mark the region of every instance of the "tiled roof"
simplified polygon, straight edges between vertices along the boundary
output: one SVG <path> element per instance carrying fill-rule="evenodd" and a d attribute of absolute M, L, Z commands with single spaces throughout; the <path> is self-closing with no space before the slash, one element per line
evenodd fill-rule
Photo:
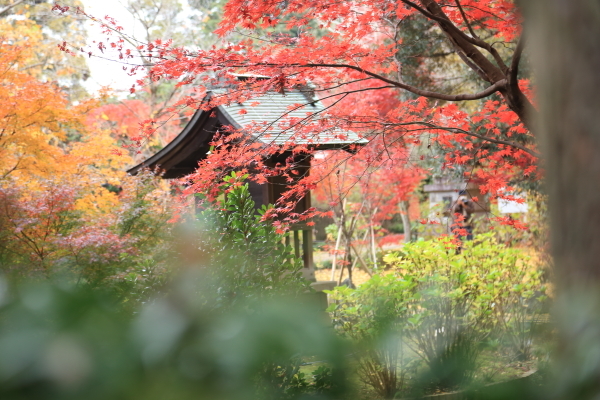
<path fill-rule="evenodd" d="M 243 129 L 258 142 L 266 144 L 292 144 L 307 145 L 319 150 L 343 149 L 350 152 L 357 151 L 353 144 L 363 145 L 369 142 L 353 132 L 347 132 L 337 127 L 314 129 L 325 106 L 308 92 L 296 90 L 284 93 L 269 92 L 242 104 L 236 103 L 218 106 L 207 111 L 198 109 L 181 133 L 162 149 L 152 156 L 127 171 L 131 174 L 135 174 L 143 168 L 154 168 L 159 167 L 165 172 L 163 177 L 168 178 L 180 177 L 195 171 L 199 161 L 205 158 L 210 148 L 210 143 L 215 133 L 221 126 L 230 125 L 237 129 Z M 213 97 L 225 94 L 226 89 L 218 88 L 207 93 Z M 295 125 L 289 130 L 290 124 Z"/>
<path fill-rule="evenodd" d="M 276 92 L 268 92 L 245 102 L 219 106 L 220 111 L 227 115 L 234 122 L 235 128 L 239 129 L 250 126 L 257 128 L 251 130 L 251 134 L 260 142 L 271 144 L 283 144 L 289 142 L 293 137 L 293 142 L 299 144 L 328 145 L 335 145 L 340 146 L 354 144 L 366 144 L 367 140 L 361 138 L 358 134 L 335 127 L 327 128 L 323 130 L 305 129 L 317 124 L 322 113 L 326 108 L 323 103 L 308 93 L 295 90 L 283 94 Z M 221 90 L 212 90 L 213 95 L 220 95 L 225 92 Z M 317 132 L 304 134 L 295 132 L 303 130 Z"/>

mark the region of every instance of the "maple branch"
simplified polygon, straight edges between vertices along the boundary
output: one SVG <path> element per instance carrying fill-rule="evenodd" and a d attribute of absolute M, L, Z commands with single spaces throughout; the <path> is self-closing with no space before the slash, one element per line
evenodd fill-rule
<path fill-rule="evenodd" d="M 437 129 L 444 130 L 455 133 L 459 133 L 478 138 L 485 141 L 510 146 L 523 151 L 539 159 L 540 154 L 524 146 L 514 142 L 500 139 L 491 138 L 472 132 L 464 130 L 460 128 L 439 126 L 425 121 L 416 121 L 401 123 L 387 123 L 368 121 L 351 121 L 356 124 L 370 124 L 372 123 L 390 127 L 393 126 L 401 126 L 420 125 L 432 129 Z M 412 132 L 424 129 L 415 129 L 413 130 L 409 130 L 406 132 Z M 385 141 L 385 134 L 383 134 L 384 139 Z"/>
<path fill-rule="evenodd" d="M 423 15 L 428 18 L 436 21 L 442 23 L 446 24 L 448 22 L 447 20 L 440 17 L 438 17 L 431 13 L 427 10 L 423 8 L 409 0 L 401 0 L 402 2 L 418 11 Z"/>
<path fill-rule="evenodd" d="M 116 60 L 112 58 L 95 54 L 88 52 L 89 57 L 94 57 L 109 61 L 116 62 L 125 65 L 131 65 L 135 67 L 153 67 L 155 64 L 151 62 L 152 55 L 148 61 L 139 48 L 138 44 L 143 44 L 143 42 L 113 27 L 109 24 L 94 16 L 83 11 L 80 7 L 76 7 L 76 13 L 93 22 L 98 24 L 103 28 L 108 30 L 116 34 L 133 47 L 138 53 L 143 63 L 141 64 L 132 64 L 120 59 Z M 80 52 L 85 53 L 84 49 L 80 47 L 72 45 L 71 43 L 66 43 L 72 48 Z M 153 58 L 161 58 L 157 56 Z"/>
<path fill-rule="evenodd" d="M 318 99 L 320 101 L 334 97 L 342 96 L 342 98 L 335 101 L 331 104 L 301 119 L 292 125 L 284 129 L 275 136 L 278 137 L 287 131 L 297 126 L 302 124 L 306 121 L 310 121 L 316 115 L 324 112 L 338 104 L 341 101 L 349 94 L 366 91 L 383 89 L 388 88 L 394 88 L 394 86 L 382 86 L 378 87 L 357 89 L 334 94 Z M 310 104 L 310 103 L 301 104 L 292 108 L 291 108 L 265 126 L 263 126 L 263 132 L 267 132 L 274 124 L 283 119 L 288 115 L 293 112 Z"/>
<path fill-rule="evenodd" d="M 524 48 L 525 39 L 522 33 L 517 44 L 513 57 L 508 75 L 508 82 L 507 86 L 508 90 L 507 96 L 504 96 L 507 100 L 509 106 L 519 117 L 527 129 L 531 130 L 532 122 L 531 122 L 536 113 L 536 109 L 524 93 L 519 86 L 518 76 L 519 68 L 519 64 Z"/>
<path fill-rule="evenodd" d="M 477 36 L 468 20 L 468 19 L 459 0 L 455 0 L 456 3 L 459 9 L 465 23 L 468 29 L 472 36 L 473 37 L 479 39 L 479 37 Z"/>
<path fill-rule="evenodd" d="M 303 93 L 310 92 L 321 92 L 328 91 L 348 85 L 359 82 L 370 80 L 375 78 L 369 77 L 371 78 L 364 78 L 340 83 L 335 86 L 329 86 L 325 89 L 312 89 L 309 91 L 300 89 L 302 90 L 299 91 Z M 387 86 L 385 87 L 378 87 L 381 88 L 395 88 L 392 86 Z M 374 88 L 377 89 L 379 88 Z"/>
<path fill-rule="evenodd" d="M 21 243 L 22 242 L 41 258 L 43 258 L 43 248 L 40 249 L 36 242 L 32 239 L 25 233 L 24 228 L 20 231 L 12 234 L 18 238 L 21 237 L 26 240 L 21 240 Z M 15 229 L 19 227 L 17 224 L 14 220 L 10 219 L 11 224 Z"/>
<path fill-rule="evenodd" d="M 2 180 L 6 179 L 8 175 L 15 171 L 19 168 L 19 164 L 20 164 L 22 160 L 22 155 L 17 161 L 17 163 L 11 168 L 6 172 L 3 175 L 0 179 L 1 180 Z"/>
<path fill-rule="evenodd" d="M 286 128 L 276 135 L 276 139 L 287 131 L 305 123 L 303 122 L 308 122 L 313 119 L 315 115 L 322 113 L 333 107 L 343 100 L 347 96 L 351 93 L 363 91 L 371 89 L 370 87 L 366 89 L 361 89 L 354 91 L 331 95 L 324 98 L 325 99 L 330 98 L 328 97 L 342 96 L 341 98 L 335 101 L 321 110 L 319 110 L 301 119 L 297 122 Z M 307 103 L 296 107 L 288 111 L 279 117 L 271 123 L 264 127 L 263 132 L 267 132 L 267 130 L 271 127 L 278 121 L 282 119 L 287 115 L 292 112 L 311 103 Z"/>
<path fill-rule="evenodd" d="M 452 45 L 456 50 L 456 54 L 462 59 L 464 63 L 474 71 L 484 80 L 489 82 L 490 80 L 484 71 L 472 61 L 468 58 L 468 57 L 455 41 L 451 40 L 450 41 Z"/>
<path fill-rule="evenodd" d="M 439 10 L 437 11 L 442 15 L 440 16 L 436 15 L 432 12 L 426 9 L 421 7 L 415 3 L 409 0 L 400 0 L 404 3 L 420 12 L 424 16 L 437 22 L 442 25 L 451 29 L 462 35 L 464 39 L 469 41 L 475 45 L 479 45 L 474 37 L 470 37 L 467 35 L 454 25 L 454 24 L 447 16 L 440 7 L 436 4 Z"/>
<path fill-rule="evenodd" d="M 490 138 L 476 133 L 453 127 L 448 127 L 440 126 L 423 121 L 416 121 L 418 122 L 396 123 L 390 123 L 385 125 L 401 126 L 412 125 L 420 125 L 428 127 L 428 128 L 445 130 L 451 132 L 455 133 L 459 133 L 478 138 L 490 142 L 510 146 L 516 148 L 525 152 L 539 159 L 540 154 L 524 146 L 517 143 L 505 140 Z"/>
<path fill-rule="evenodd" d="M 481 92 L 473 94 L 469 94 L 449 95 L 421 89 L 396 81 L 387 78 L 383 76 L 364 69 L 360 67 L 347 64 L 314 64 L 292 64 L 292 66 L 303 67 L 315 67 L 338 68 L 346 68 L 355 70 L 397 87 L 418 95 L 441 100 L 452 101 L 477 100 L 487 97 L 496 92 L 505 88 L 507 81 L 506 79 L 499 80 Z"/>
<path fill-rule="evenodd" d="M 154 63 L 144 64 L 142 64 L 130 63 L 120 59 L 116 59 L 105 56 L 101 56 L 96 54 L 92 54 L 88 57 L 93 57 L 101 59 L 112 62 L 115 62 L 123 65 L 127 65 L 135 67 L 151 67 L 155 65 Z M 81 48 L 68 44 L 70 47 L 80 52 L 85 53 L 87 53 L 81 49 Z M 130 76 L 132 76 L 131 73 Z"/>

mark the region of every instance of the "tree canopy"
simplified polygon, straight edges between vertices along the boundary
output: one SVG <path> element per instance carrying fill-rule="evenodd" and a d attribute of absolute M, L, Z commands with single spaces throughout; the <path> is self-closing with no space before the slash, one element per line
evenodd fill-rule
<path fill-rule="evenodd" d="M 189 87 L 189 94 L 173 104 L 171 111 L 176 112 L 189 108 L 210 108 L 222 103 L 239 102 L 252 107 L 252 98 L 269 91 L 284 92 L 300 88 L 316 93 L 328 107 L 324 111 L 296 121 L 283 114 L 279 122 L 281 129 L 290 130 L 299 136 L 316 135 L 326 131 L 355 131 L 371 141 L 380 151 L 367 150 L 371 166 L 377 159 L 394 158 L 386 149 L 394 145 L 404 147 L 413 156 L 408 165 L 406 157 L 395 162 L 401 168 L 434 160 L 437 171 L 449 171 L 480 184 L 483 192 L 498 196 L 510 193 L 514 185 L 538 181 L 541 176 L 536 164 L 538 154 L 531 130 L 531 118 L 534 112 L 527 69 L 520 66 L 525 44 L 522 38 L 522 18 L 512 1 L 423 0 L 419 2 L 378 0 L 339 2 L 315 1 L 231 0 L 224 5 L 222 20 L 216 32 L 222 39 L 220 44 L 205 50 L 191 46 L 177 47 L 165 37 L 137 47 L 152 66 L 147 77 L 137 82 L 140 87 L 165 80 Z M 259 157 L 239 157 L 240 152 L 269 153 L 265 148 L 252 149 L 236 140 L 222 138 L 213 142 L 215 150 L 201 166 L 203 172 L 192 177 L 194 190 L 202 190 L 234 169 L 246 168 L 261 171 Z M 107 38 L 97 46 L 115 48 L 123 59 L 135 64 L 134 56 L 120 35 L 107 35 L 123 30 L 110 18 L 101 22 L 106 29 Z M 225 94 L 205 99 L 206 89 L 226 82 L 232 88 Z M 293 139 L 283 147 L 273 150 L 311 153 L 311 149 L 298 145 Z M 302 191 L 315 187 L 315 180 L 305 176 L 296 190 Z M 156 129 L 150 119 L 139 138 L 150 137 Z M 232 79 L 241 72 L 251 77 L 242 81 Z M 66 6 L 56 5 L 55 12 L 69 12 Z M 73 52 L 98 50 L 72 48 Z M 262 181 L 266 172 L 253 178 Z M 258 130 L 257 126 L 246 126 L 246 130 Z"/>

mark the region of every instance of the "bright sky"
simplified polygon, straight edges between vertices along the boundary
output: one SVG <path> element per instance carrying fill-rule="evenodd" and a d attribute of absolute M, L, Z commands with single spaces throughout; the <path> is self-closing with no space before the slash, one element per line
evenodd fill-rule
<path fill-rule="evenodd" d="M 118 62 L 106 60 L 95 57 L 92 57 L 87 60 L 91 71 L 91 76 L 85 83 L 86 88 L 92 93 L 96 93 L 102 86 L 109 86 L 117 92 L 122 91 L 124 97 L 127 94 L 129 89 L 134 82 L 143 76 L 130 77 L 123 69 L 123 65 Z M 116 19 L 119 24 L 123 27 L 125 32 L 131 35 L 135 35 L 135 22 L 131 15 L 124 7 L 119 0 L 82 0 L 86 12 L 102 20 L 107 15 Z M 93 39 L 105 40 L 105 35 L 102 35 L 96 25 L 88 22 L 88 38 L 90 45 Z"/>

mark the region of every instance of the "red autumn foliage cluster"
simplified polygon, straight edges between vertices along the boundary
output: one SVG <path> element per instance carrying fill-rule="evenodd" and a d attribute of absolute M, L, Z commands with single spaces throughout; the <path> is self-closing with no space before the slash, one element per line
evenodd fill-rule
<path fill-rule="evenodd" d="M 223 37 L 222 45 L 205 50 L 174 48 L 168 40 L 149 43 L 139 48 L 155 63 L 147 79 L 137 82 L 142 87 L 147 81 L 174 80 L 181 86 L 199 83 L 190 90 L 190 94 L 173 105 L 173 113 L 188 108 L 210 108 L 220 104 L 243 102 L 270 91 L 279 93 L 311 86 L 328 107 L 317 115 L 307 115 L 305 124 L 281 116 L 280 128 L 293 131 L 296 138 L 317 137 L 324 131 L 353 131 L 372 142 L 355 156 L 364 162 L 365 172 L 381 162 L 376 157 L 388 158 L 387 164 L 399 169 L 399 174 L 383 174 L 405 192 L 411 189 L 403 184 L 404 169 L 414 167 L 413 163 L 396 164 L 390 150 L 396 144 L 410 154 L 418 154 L 418 160 L 437 159 L 441 170 L 465 167 L 463 177 L 479 183 L 483 193 L 499 196 L 513 189 L 514 184 L 525 179 L 539 180 L 536 145 L 529 128 L 534 111 L 527 79 L 519 71 L 524 44 L 521 38 L 521 18 L 512 0 L 449 0 L 356 0 L 341 2 L 314 0 L 230 0 L 225 4 L 223 18 L 216 33 Z M 317 187 L 315 177 L 293 178 L 294 163 L 268 169 L 262 161 L 272 153 L 286 151 L 296 154 L 312 154 L 310 147 L 298 145 L 293 138 L 282 147 L 268 149 L 245 139 L 244 132 L 257 132 L 267 128 L 254 125 L 220 135 L 213 142 L 213 151 L 188 180 L 188 190 L 209 193 L 228 171 L 235 169 L 255 172 L 252 178 L 261 183 L 273 175 L 284 175 L 296 183 L 280 201 L 278 212 L 292 212 L 293 200 L 303 192 Z M 418 54 L 403 59 L 402 50 L 434 33 L 444 43 L 438 47 L 449 54 L 442 71 L 432 59 Z M 102 23 L 109 43 L 122 56 L 127 53 L 122 40 L 108 34 L 120 30 L 115 20 L 108 19 Z M 454 78 L 465 70 L 471 75 L 465 84 L 443 91 L 434 82 Z M 230 88 L 226 94 L 205 100 L 206 87 L 225 84 Z M 425 28 L 415 36 L 405 34 L 406 24 L 422 23 Z M 239 73 L 266 78 L 238 81 L 233 78 Z M 148 138 L 153 132 L 153 123 L 148 123 L 140 135 Z M 407 80 L 404 72 L 409 66 L 418 79 Z M 228 39 L 239 30 L 244 39 L 234 42 Z"/>

